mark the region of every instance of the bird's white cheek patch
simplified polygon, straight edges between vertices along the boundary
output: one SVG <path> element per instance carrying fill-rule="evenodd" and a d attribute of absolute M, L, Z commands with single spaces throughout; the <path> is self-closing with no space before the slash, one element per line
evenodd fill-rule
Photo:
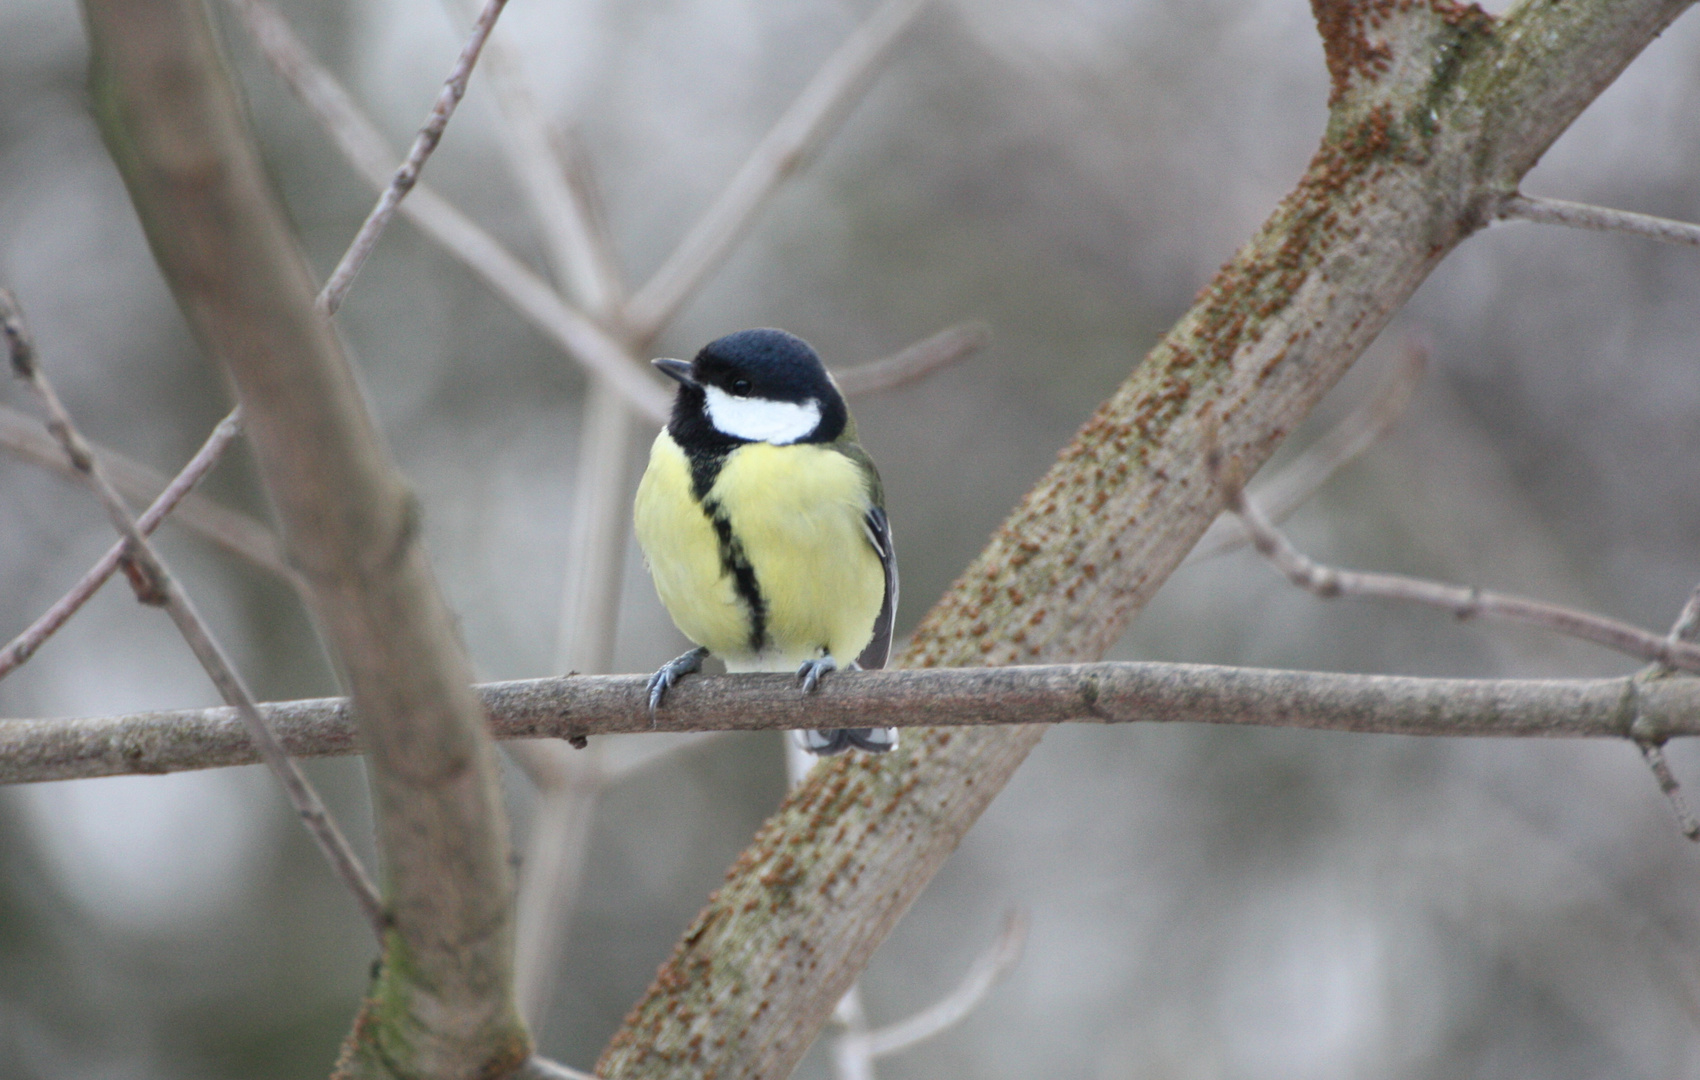
<path fill-rule="evenodd" d="M 818 400 L 810 399 L 802 403 L 784 402 L 765 399 L 735 397 L 714 386 L 705 386 L 706 405 L 709 418 L 714 427 L 725 434 L 741 439 L 783 445 L 797 442 L 814 432 L 820 423 L 821 409 Z"/>

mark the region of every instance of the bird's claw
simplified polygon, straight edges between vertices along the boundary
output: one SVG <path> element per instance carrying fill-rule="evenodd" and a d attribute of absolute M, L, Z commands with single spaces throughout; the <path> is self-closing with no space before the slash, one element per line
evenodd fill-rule
<path fill-rule="evenodd" d="M 832 656 L 827 655 L 805 661 L 798 669 L 797 675 L 802 681 L 802 689 L 805 694 L 813 693 L 817 690 L 821 677 L 826 674 L 837 670 L 838 665 Z"/>
<path fill-rule="evenodd" d="M 656 726 L 657 721 L 656 714 L 668 690 L 685 676 L 700 671 L 702 662 L 709 652 L 706 648 L 698 647 L 666 663 L 652 675 L 647 684 L 649 710 L 652 728 Z"/>

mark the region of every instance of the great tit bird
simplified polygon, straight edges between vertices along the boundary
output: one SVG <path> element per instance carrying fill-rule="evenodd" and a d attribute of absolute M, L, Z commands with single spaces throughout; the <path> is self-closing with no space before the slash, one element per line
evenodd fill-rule
<path fill-rule="evenodd" d="M 649 681 L 650 708 L 659 708 L 669 688 L 713 653 L 732 671 L 796 671 L 805 693 L 814 691 L 821 677 L 847 662 L 861 668 L 883 668 L 889 654 L 898 587 L 897 565 L 878 471 L 856 439 L 855 425 L 842 395 L 810 345 L 778 329 L 751 329 L 711 341 L 691 362 L 659 358 L 654 365 L 680 384 L 669 423 L 657 437 L 634 503 L 634 527 L 657 592 L 676 625 L 698 647 L 663 666 Z M 894 727 L 801 731 L 799 740 L 806 749 L 824 756 L 852 747 L 883 753 L 897 744 Z"/>

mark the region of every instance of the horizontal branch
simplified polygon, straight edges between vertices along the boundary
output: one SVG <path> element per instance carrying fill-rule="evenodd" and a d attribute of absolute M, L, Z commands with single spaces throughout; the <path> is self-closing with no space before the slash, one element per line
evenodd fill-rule
<path fill-rule="evenodd" d="M 1700 680 L 1677 677 L 1635 683 L 1631 677 L 1591 680 L 1474 680 L 1288 671 L 1172 663 L 1110 662 L 1094 664 L 841 672 L 823 681 L 817 694 L 805 696 L 785 673 L 690 677 L 673 690 L 651 727 L 644 675 L 576 676 L 487 684 L 477 688 L 496 738 L 581 738 L 614 733 L 755 730 L 857 726 L 925 727 L 1064 723 L 1196 722 L 1428 736 L 1630 737 L 1653 741 L 1700 734 Z M 84 719 L 0 721 L 0 784 L 124 774 L 170 772 L 254 763 L 256 755 L 232 709 L 215 708 Z M 351 755 L 361 750 L 347 699 L 318 699 L 264 705 L 261 711 L 291 756 Z"/>

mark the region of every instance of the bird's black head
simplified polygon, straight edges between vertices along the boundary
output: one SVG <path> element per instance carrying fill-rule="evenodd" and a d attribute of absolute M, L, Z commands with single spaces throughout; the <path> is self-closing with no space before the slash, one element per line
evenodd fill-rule
<path fill-rule="evenodd" d="M 741 331 L 718 339 L 705 346 L 689 364 L 676 360 L 655 360 L 657 368 L 681 383 L 668 429 L 676 442 L 688 449 L 716 450 L 748 442 L 794 443 L 835 441 L 845 429 L 848 413 L 843 399 L 814 350 L 800 338 L 781 330 L 764 328 Z"/>

